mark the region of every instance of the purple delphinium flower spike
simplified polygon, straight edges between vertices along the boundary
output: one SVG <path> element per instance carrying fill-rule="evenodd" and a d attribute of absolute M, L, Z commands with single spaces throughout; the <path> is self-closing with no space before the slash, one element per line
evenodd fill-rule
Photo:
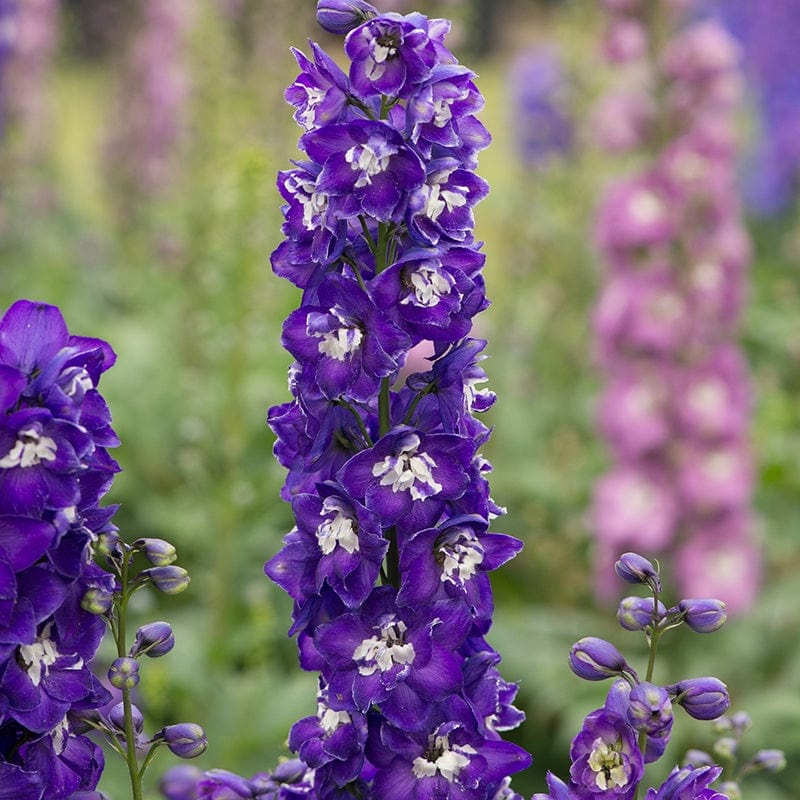
<path fill-rule="evenodd" d="M 41 797 L 44 790 L 52 800 L 63 800 L 74 792 L 94 791 L 104 763 L 101 750 L 83 735 L 78 716 L 96 711 L 110 700 L 109 693 L 87 667 L 98 648 L 106 627 L 101 617 L 115 588 L 115 578 L 91 561 L 92 548 L 102 535 L 113 533 L 113 507 L 98 506 L 118 467 L 105 448 L 117 445 L 107 406 L 96 389 L 102 373 L 114 363 L 115 355 L 104 341 L 71 335 L 58 308 L 22 299 L 11 306 L 0 320 L 0 372 L 3 388 L 0 394 L 0 565 L 0 703 L 0 786 L 14 792 L 13 797 Z"/>
<path fill-rule="evenodd" d="M 499 656 L 484 638 L 491 627 L 494 604 L 488 574 L 516 555 L 522 543 L 508 535 L 489 532 L 490 519 L 504 511 L 492 501 L 486 476 L 492 467 L 479 453 L 490 432 L 476 417 L 495 401 L 479 365 L 486 342 L 470 338 L 473 318 L 488 306 L 482 272 L 485 260 L 473 231 L 473 208 L 489 188 L 475 173 L 478 153 L 491 137 L 476 116 L 484 104 L 471 71 L 458 64 L 443 42 L 450 23 L 418 14 L 380 14 L 363 4 L 319 3 L 322 26 L 343 31 L 350 69 L 341 69 L 314 43 L 312 59 L 295 52 L 301 74 L 285 94 L 303 131 L 298 144 L 305 157 L 279 176 L 285 239 L 271 255 L 272 270 L 303 290 L 302 300 L 283 325 L 283 344 L 295 360 L 288 373 L 292 400 L 269 410 L 268 421 L 276 436 L 275 455 L 288 472 L 282 495 L 292 506 L 295 522 L 280 551 L 266 562 L 265 571 L 295 601 L 290 634 L 296 635 L 301 666 L 319 672 L 318 712 L 294 724 L 288 742 L 309 770 L 298 785 L 320 800 L 336 800 L 351 795 L 451 800 L 515 799 L 508 777 L 528 765 L 530 757 L 499 734 L 520 724 L 524 715 L 513 704 L 518 687 L 500 677 Z M 430 370 L 400 377 L 411 349 L 420 345 L 430 351 Z M 250 783 L 229 781 L 231 791 L 249 790 Z M 293 785 L 280 798 L 295 797 Z"/>

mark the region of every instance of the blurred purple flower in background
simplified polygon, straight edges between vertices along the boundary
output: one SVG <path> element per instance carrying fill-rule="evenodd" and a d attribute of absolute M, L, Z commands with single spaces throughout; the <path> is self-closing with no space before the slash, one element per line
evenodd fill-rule
<path fill-rule="evenodd" d="M 597 215 L 596 239 L 608 273 L 594 313 L 597 355 L 607 381 L 599 403 L 598 423 L 612 456 L 612 467 L 597 483 L 591 517 L 597 540 L 597 590 L 603 597 L 615 594 L 608 567 L 623 549 L 645 550 L 674 560 L 676 581 L 683 595 L 711 594 L 724 600 L 732 614 L 748 609 L 756 597 L 760 569 L 750 510 L 754 470 L 747 434 L 750 406 L 747 366 L 735 342 L 750 248 L 741 221 L 735 182 L 734 114 L 742 93 L 738 46 L 717 22 L 702 18 L 680 25 L 680 14 L 663 3 L 658 11 L 675 31 L 655 53 L 643 8 L 634 3 L 609 12 L 609 28 L 640 28 L 636 48 L 614 49 L 610 56 L 618 72 L 632 72 L 625 108 L 632 107 L 631 120 L 622 127 L 599 126 L 600 144 L 617 151 L 646 149 L 653 154 L 638 172 L 618 179 L 606 192 Z M 663 98 L 660 108 L 652 108 L 653 95 Z"/>
<path fill-rule="evenodd" d="M 707 10 L 721 21 L 741 45 L 743 52 L 743 66 L 758 116 L 758 129 L 744 162 L 744 191 L 748 208 L 761 215 L 773 215 L 788 210 L 796 200 L 800 175 L 800 24 L 800 0 L 708 0 Z"/>
<path fill-rule="evenodd" d="M 568 104 L 568 85 L 559 56 L 552 46 L 541 46 L 521 53 L 513 60 L 508 75 L 511 98 L 510 107 L 513 111 L 513 124 L 519 156 L 526 165 L 535 167 L 544 165 L 559 156 L 569 153 L 573 146 L 574 128 Z"/>
<path fill-rule="evenodd" d="M 16 38 L 18 6 L 16 0 L 0 0 L 0 140 L 3 136 L 5 125 L 6 101 L 6 71 L 8 63 L 13 54 Z"/>

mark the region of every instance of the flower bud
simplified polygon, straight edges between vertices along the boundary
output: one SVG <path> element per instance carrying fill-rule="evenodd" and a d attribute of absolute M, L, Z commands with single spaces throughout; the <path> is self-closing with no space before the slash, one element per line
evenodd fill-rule
<path fill-rule="evenodd" d="M 150 657 L 159 657 L 164 655 L 172 649 L 175 643 L 174 635 L 171 627 L 168 622 L 158 621 L 143 625 L 137 630 L 134 642 L 128 654 L 133 658 L 143 655 Z"/>
<path fill-rule="evenodd" d="M 124 706 L 123 702 L 119 702 L 112 707 L 108 714 L 108 720 L 112 727 L 123 733 L 125 728 L 124 715 Z M 137 706 L 131 704 L 131 714 L 134 733 L 138 735 L 142 733 L 144 722 L 143 714 Z"/>
<path fill-rule="evenodd" d="M 184 568 L 172 565 L 166 566 L 153 567 L 142 571 L 140 575 L 150 580 L 155 587 L 162 592 L 169 595 L 176 595 L 181 593 L 188 587 L 190 580 L 189 574 Z"/>
<path fill-rule="evenodd" d="M 164 772 L 159 782 L 159 790 L 167 800 L 193 800 L 197 795 L 196 791 L 198 782 L 203 778 L 203 771 L 193 765 L 177 764 Z"/>
<path fill-rule="evenodd" d="M 631 596 L 622 599 L 619 604 L 617 612 L 617 619 L 623 628 L 630 631 L 640 631 L 653 624 L 654 598 L 648 597 Z M 655 623 L 657 624 L 667 615 L 666 607 L 659 601 Z"/>
<path fill-rule="evenodd" d="M 715 742 L 713 746 L 714 753 L 720 758 L 728 760 L 732 760 L 736 755 L 738 743 L 737 739 L 730 737 L 722 737 Z"/>
<path fill-rule="evenodd" d="M 743 800 L 743 796 L 740 785 L 734 781 L 725 781 L 720 783 L 718 789 L 722 797 L 727 798 L 727 800 Z"/>
<path fill-rule="evenodd" d="M 587 680 L 601 680 L 615 676 L 621 676 L 625 671 L 630 669 L 621 653 L 610 643 L 605 640 L 595 637 L 584 637 L 572 646 L 569 656 L 569 663 L 572 670 L 577 676 Z"/>
<path fill-rule="evenodd" d="M 327 32 L 342 36 L 378 14 L 377 9 L 363 0 L 318 0 L 316 18 L 319 25 Z"/>
<path fill-rule="evenodd" d="M 700 633 L 710 633 L 719 629 L 725 622 L 727 618 L 725 602 L 715 599 L 686 599 L 681 600 L 678 607 L 683 616 L 683 621 L 694 631 Z"/>
<path fill-rule="evenodd" d="M 714 760 L 710 754 L 704 751 L 697 749 L 688 749 L 683 760 L 683 765 L 690 765 L 694 767 L 707 766 L 712 766 L 715 764 Z"/>
<path fill-rule="evenodd" d="M 745 732 L 752 727 L 752 721 L 747 712 L 739 711 L 729 717 L 732 729 L 739 737 Z"/>
<path fill-rule="evenodd" d="M 142 552 L 149 562 L 155 566 L 167 566 L 171 564 L 176 560 L 177 556 L 176 548 L 170 543 L 162 539 L 156 538 L 140 538 L 133 542 L 132 547 Z"/>
<path fill-rule="evenodd" d="M 98 535 L 94 548 L 95 553 L 100 556 L 109 557 L 120 555 L 120 540 L 119 535 L 115 532 L 105 532 Z"/>
<path fill-rule="evenodd" d="M 108 679 L 112 686 L 119 689 L 131 689 L 138 685 L 139 681 L 139 664 L 135 659 L 128 657 L 121 657 L 116 659 L 111 665 L 108 671 Z"/>
<path fill-rule="evenodd" d="M 673 715 L 671 701 L 668 693 L 665 688 L 649 683 L 644 682 L 636 685 L 631 690 L 627 712 L 628 721 L 634 729 L 652 736 L 668 732 L 673 723 Z"/>
<path fill-rule="evenodd" d="M 201 726 L 195 723 L 180 723 L 164 727 L 153 739 L 160 740 L 164 742 L 172 753 L 181 758 L 193 758 L 202 754 L 207 748 L 206 734 Z"/>
<path fill-rule="evenodd" d="M 84 594 L 81 600 L 81 608 L 89 613 L 97 615 L 103 615 L 109 611 L 113 604 L 113 594 L 97 587 L 90 587 Z"/>
<path fill-rule="evenodd" d="M 751 764 L 754 769 L 761 769 L 770 772 L 777 772 L 783 770 L 786 766 L 786 759 L 785 754 L 782 750 L 774 749 L 764 749 L 758 751 L 752 759 Z"/>
<path fill-rule="evenodd" d="M 729 706 L 729 697 L 726 685 L 714 676 L 692 679 L 688 679 L 672 685 L 666 688 L 675 701 L 681 705 L 689 715 L 696 719 L 705 720 L 714 720 L 725 712 Z"/>
<path fill-rule="evenodd" d="M 661 585 L 657 570 L 650 561 L 635 553 L 629 552 L 622 555 L 615 565 L 615 572 L 620 578 L 629 583 L 636 584 L 647 584 L 655 591 L 661 592 Z"/>

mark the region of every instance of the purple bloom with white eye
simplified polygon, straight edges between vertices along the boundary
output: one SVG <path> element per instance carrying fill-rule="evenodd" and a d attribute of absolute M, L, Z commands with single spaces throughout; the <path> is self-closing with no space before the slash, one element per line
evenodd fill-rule
<path fill-rule="evenodd" d="M 364 214 L 382 222 L 399 221 L 405 212 L 409 195 L 423 185 L 425 178 L 425 169 L 419 157 L 405 141 L 400 133 L 384 122 L 369 120 L 355 120 L 349 123 L 331 124 L 308 132 L 300 139 L 300 146 L 322 169 L 317 184 L 317 191 L 330 196 L 333 214 L 345 219 Z"/>
<path fill-rule="evenodd" d="M 488 307 L 480 270 L 485 260 L 483 255 L 474 250 L 456 247 L 445 251 L 434 249 L 411 249 L 372 281 L 371 294 L 377 306 L 388 309 L 393 321 L 410 336 L 414 344 L 424 339 L 449 342 L 461 339 L 470 331 L 473 316 Z"/>
<path fill-rule="evenodd" d="M 284 548 L 264 565 L 266 574 L 299 602 L 321 589 L 326 581 L 348 607 L 356 607 L 364 601 L 374 586 L 388 545 L 374 514 L 348 496 L 339 486 L 320 484 L 320 494 L 300 494 L 295 497 L 292 504 L 297 524 L 296 529 L 286 537 Z"/>
<path fill-rule="evenodd" d="M 382 715 L 394 725 L 405 730 L 418 730 L 424 726 L 431 710 L 431 702 L 443 700 L 459 688 L 462 678 L 460 660 L 454 652 L 468 633 L 470 622 L 469 616 L 462 603 L 451 601 L 436 602 L 419 609 L 396 606 L 394 588 L 384 586 L 375 589 L 359 611 L 346 613 L 317 628 L 314 637 L 315 646 L 327 663 L 323 673 L 328 682 L 328 701 L 336 709 L 366 712 L 374 703 L 380 705 Z"/>
<path fill-rule="evenodd" d="M 344 50 L 351 60 L 350 79 L 354 93 L 364 100 L 379 94 L 406 97 L 412 92 L 415 86 L 427 79 L 437 61 L 437 48 L 426 30 L 416 25 L 415 15 L 403 16 L 393 13 L 388 13 L 369 20 L 349 33 L 345 39 Z"/>
<path fill-rule="evenodd" d="M 357 400 L 367 400 L 375 395 L 381 378 L 389 376 L 399 368 L 408 339 L 368 298 L 355 281 L 332 274 L 319 286 L 313 304 L 305 304 L 290 314 L 284 324 L 282 340 L 286 348 L 300 363 L 313 369 L 314 381 L 326 398 L 335 399 L 344 396 Z"/>
<path fill-rule="evenodd" d="M 474 442 L 467 438 L 452 434 L 426 434 L 409 427 L 398 427 L 377 442 L 373 448 L 357 454 L 341 468 L 339 479 L 352 496 L 364 499 L 365 505 L 379 516 L 383 525 L 391 525 L 402 519 L 410 525 L 426 527 L 436 522 L 448 501 L 458 499 L 468 486 L 467 470 L 474 452 Z"/>
<path fill-rule="evenodd" d="M 631 800 L 644 771 L 643 759 L 638 749 L 635 735 L 632 729 L 622 717 L 605 709 L 599 709 L 586 716 L 581 730 L 573 741 L 570 750 L 571 765 L 570 774 L 576 800 L 597 800 L 601 797 L 617 800 Z"/>
<path fill-rule="evenodd" d="M 488 523 L 479 517 L 462 516 L 449 519 L 438 527 L 418 531 L 403 544 L 400 556 L 401 586 L 397 603 L 418 606 L 437 598 L 462 597 L 478 618 L 490 619 L 492 611 L 491 594 L 486 573 L 497 568 L 515 556 L 522 547 L 522 542 L 508 535 L 487 532 Z"/>
<path fill-rule="evenodd" d="M 453 158 L 442 157 L 428 163 L 425 183 L 409 197 L 406 217 L 411 235 L 423 244 L 436 246 L 442 238 L 463 243 L 470 238 L 474 223 L 473 206 L 488 194 L 488 184 L 473 172 L 461 167 L 461 162 Z"/>
<path fill-rule="evenodd" d="M 297 109 L 294 115 L 295 121 L 308 132 L 323 125 L 341 121 L 348 104 L 349 81 L 344 73 L 333 60 L 315 43 L 311 43 L 313 62 L 297 49 L 291 49 L 301 71 L 295 82 L 285 90 L 285 99 Z"/>

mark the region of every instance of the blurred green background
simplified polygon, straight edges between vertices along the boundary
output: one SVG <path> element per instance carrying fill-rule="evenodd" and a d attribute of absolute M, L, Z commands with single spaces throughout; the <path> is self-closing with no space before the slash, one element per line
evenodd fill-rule
<path fill-rule="evenodd" d="M 156 536 L 172 540 L 194 580 L 179 599 L 137 595 L 134 620 L 168 619 L 178 638 L 172 655 L 144 664 L 140 701 L 152 730 L 168 722 L 196 720 L 207 729 L 210 746 L 197 764 L 249 774 L 269 768 L 281 754 L 290 723 L 315 709 L 315 677 L 300 672 L 288 629 L 291 602 L 263 576 L 262 566 L 291 525 L 290 509 L 277 497 L 284 473 L 271 456 L 273 438 L 264 421 L 268 406 L 287 401 L 286 370 L 291 358 L 279 348 L 281 321 L 300 299 L 298 290 L 271 274 L 267 257 L 282 235 L 275 175 L 296 154 L 297 129 L 281 93 L 297 72 L 288 48 L 313 37 L 339 58 L 341 44 L 315 27 L 312 0 L 245 0 L 240 4 L 194 0 L 182 56 L 188 79 L 183 130 L 172 151 L 169 180 L 145 190 L 123 163 L 127 152 L 108 145 L 142 110 L 126 105 L 124 75 L 139 3 L 104 4 L 64 2 L 54 63 L 41 86 L 46 120 L 34 140 L 10 123 L 0 155 L 0 307 L 22 296 L 60 305 L 72 332 L 109 339 L 120 358 L 102 382 L 123 445 L 114 453 L 123 468 L 107 501 L 123 504 L 116 519 L 125 537 Z M 585 518 L 592 485 L 607 463 L 592 417 L 600 380 L 591 358 L 589 319 L 601 276 L 589 237 L 596 200 L 605 181 L 625 168 L 624 161 L 593 152 L 581 127 L 595 97 L 613 79 L 596 57 L 599 23 L 591 2 L 418 3 L 416 9 L 457 20 L 451 43 L 460 60 L 477 70 L 487 106 L 482 118 L 495 137 L 479 168 L 493 190 L 477 211 L 477 238 L 485 240 L 487 286 L 493 305 L 479 320 L 478 334 L 489 339 L 487 370 L 499 400 L 490 417 L 495 431 L 483 454 L 494 464 L 493 495 L 509 512 L 495 527 L 526 540 L 524 553 L 494 576 L 498 612 L 490 640 L 504 657 L 504 676 L 521 682 L 519 701 L 528 721 L 512 736 L 534 754 L 534 766 L 514 781 L 524 795 L 543 790 L 546 769 L 566 774 L 568 744 L 586 713 L 601 704 L 606 687 L 579 682 L 565 664 L 570 643 L 584 634 L 606 636 L 640 660 L 644 651 L 637 637 L 618 628 L 611 608 L 597 607 L 591 593 L 591 541 Z M 748 710 L 755 724 L 743 743 L 746 755 L 763 746 L 784 748 L 790 764 L 780 775 L 744 783 L 748 800 L 791 800 L 800 796 L 800 231 L 796 212 L 749 223 L 756 247 L 742 341 L 750 360 L 757 399 L 752 434 L 760 472 L 756 503 L 766 563 L 763 591 L 756 609 L 708 639 L 681 630 L 666 641 L 656 677 L 665 682 L 692 675 L 717 675 L 730 685 L 734 710 Z M 515 147 L 514 112 L 506 75 L 514 55 L 539 41 L 559 47 L 570 82 L 569 104 L 579 130 L 575 153 L 539 169 L 521 166 Z M 680 759 L 686 747 L 710 745 L 710 728 L 682 717 L 664 763 Z M 127 797 L 122 766 L 112 754 L 101 787 L 117 800 Z M 149 791 L 173 758 L 160 755 L 148 777 Z M 669 766 L 653 768 L 654 782 Z"/>

